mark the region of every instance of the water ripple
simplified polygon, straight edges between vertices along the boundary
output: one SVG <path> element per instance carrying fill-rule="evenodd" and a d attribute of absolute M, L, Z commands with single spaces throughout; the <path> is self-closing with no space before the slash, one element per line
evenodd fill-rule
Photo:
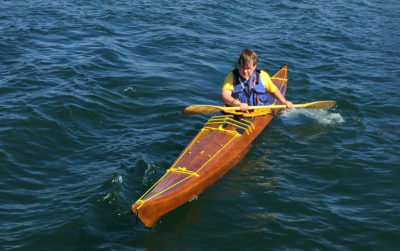
<path fill-rule="evenodd" d="M 28 1 L 3 1 L 0 7 L 0 160 L 0 194 L 1 246 L 5 249 L 54 249 L 62 246 L 66 249 L 210 249 L 265 249 L 266 242 L 271 249 L 395 249 L 399 246 L 400 202 L 398 198 L 399 106 L 399 45 L 400 38 L 398 1 L 365 0 L 361 1 L 310 2 L 287 0 L 271 3 L 259 1 L 181 1 L 172 5 L 169 1 L 126 1 L 116 4 L 111 1 Z M 283 64 L 289 64 L 289 83 L 287 98 L 295 103 L 335 99 L 338 106 L 327 111 L 292 110 L 277 117 L 256 140 L 247 156 L 223 178 L 195 199 L 162 218 L 152 230 L 136 225 L 129 211 L 130 205 L 160 177 L 208 119 L 208 115 L 182 116 L 180 112 L 185 106 L 195 104 L 220 104 L 220 88 L 226 74 L 234 68 L 240 51 L 248 47 L 255 49 L 259 56 L 258 66 L 272 74 Z"/>

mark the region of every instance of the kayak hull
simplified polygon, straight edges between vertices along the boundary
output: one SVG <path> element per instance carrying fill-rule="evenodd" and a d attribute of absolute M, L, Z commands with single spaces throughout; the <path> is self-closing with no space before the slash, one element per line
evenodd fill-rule
<path fill-rule="evenodd" d="M 132 205 L 131 210 L 142 222 L 147 227 L 151 227 L 160 217 L 187 202 L 195 197 L 219 179 L 242 159 L 250 149 L 251 143 L 262 131 L 269 123 L 277 113 L 278 109 L 265 112 L 266 114 L 254 116 L 246 113 L 246 117 L 241 114 L 228 114 L 211 117 L 200 131 L 186 147 L 165 174 L 138 200 Z M 286 65 L 272 77 L 273 83 L 278 87 L 283 95 L 285 95 L 287 82 L 287 65 Z M 275 99 L 274 104 L 279 104 Z"/>

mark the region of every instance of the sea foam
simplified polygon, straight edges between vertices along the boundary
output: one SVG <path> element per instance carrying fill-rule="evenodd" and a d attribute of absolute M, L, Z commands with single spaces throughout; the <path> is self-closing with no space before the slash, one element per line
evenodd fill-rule
<path fill-rule="evenodd" d="M 315 120 L 316 121 L 321 124 L 326 125 L 330 125 L 339 124 L 345 122 L 343 118 L 339 113 L 335 113 L 328 110 L 318 109 L 300 109 L 294 108 L 289 110 L 282 113 L 282 116 L 289 118 L 299 118 L 304 117 Z"/>

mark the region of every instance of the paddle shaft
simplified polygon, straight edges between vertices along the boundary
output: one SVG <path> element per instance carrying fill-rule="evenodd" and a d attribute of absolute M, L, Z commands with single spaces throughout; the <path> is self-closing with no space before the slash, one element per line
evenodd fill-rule
<path fill-rule="evenodd" d="M 219 112 L 224 111 L 239 111 L 242 109 L 239 107 L 226 107 L 222 106 L 204 105 L 195 105 L 186 107 L 183 111 L 183 114 L 190 115 L 199 114 L 203 114 Z M 319 101 L 311 102 L 303 104 L 294 104 L 292 108 L 297 108 L 320 109 L 328 109 L 336 105 L 336 101 L 329 100 L 327 101 Z M 248 106 L 248 110 L 271 109 L 275 109 L 275 108 L 279 109 L 288 107 L 285 105 L 266 105 L 264 106 Z"/>
<path fill-rule="evenodd" d="M 278 109 L 282 108 L 286 108 L 288 106 L 284 105 L 268 105 L 264 106 L 248 106 L 248 110 L 265 109 L 278 108 Z M 232 110 L 236 111 L 240 111 L 242 109 L 239 107 L 223 107 L 222 110 L 227 111 L 232 111 Z M 293 108 L 299 108 L 303 106 L 300 104 L 296 105 L 295 103 L 293 106 Z"/>

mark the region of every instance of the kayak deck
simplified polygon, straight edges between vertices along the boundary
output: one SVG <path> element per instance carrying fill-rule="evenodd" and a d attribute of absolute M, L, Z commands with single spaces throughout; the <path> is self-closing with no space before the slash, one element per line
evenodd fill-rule
<path fill-rule="evenodd" d="M 240 136 L 245 131 L 248 135 L 254 126 L 250 121 L 243 122 L 233 119 L 233 115 L 225 115 L 223 116 L 213 116 L 205 125 L 184 151 L 167 171 L 165 175 L 154 185 L 154 189 L 152 189 L 139 200 L 139 202 L 143 203 L 163 193 L 173 189 L 176 186 L 190 178 L 198 177 L 200 175 L 205 171 L 204 167 L 211 161 L 227 146 L 232 143 L 235 138 Z M 217 138 L 215 133 L 210 133 L 210 132 L 219 131 L 221 132 Z M 203 142 L 212 142 L 212 144 L 207 144 L 207 148 L 202 148 L 206 144 Z M 230 128 L 227 128 L 227 125 L 233 125 L 234 129 Z M 168 177 L 165 180 L 164 177 Z"/>
<path fill-rule="evenodd" d="M 142 196 L 132 205 L 132 210 L 147 228 L 151 226 L 163 215 L 192 199 L 209 186 L 214 183 L 238 162 L 243 158 L 250 148 L 250 144 L 267 125 L 278 111 L 277 108 L 262 115 L 244 117 L 243 114 L 229 114 L 211 117 L 200 131 L 192 140 L 162 177 Z M 281 91 L 284 96 L 286 91 L 287 75 L 287 67 L 285 66 L 271 78 L 273 82 Z M 277 104 L 277 99 L 272 101 Z"/>

